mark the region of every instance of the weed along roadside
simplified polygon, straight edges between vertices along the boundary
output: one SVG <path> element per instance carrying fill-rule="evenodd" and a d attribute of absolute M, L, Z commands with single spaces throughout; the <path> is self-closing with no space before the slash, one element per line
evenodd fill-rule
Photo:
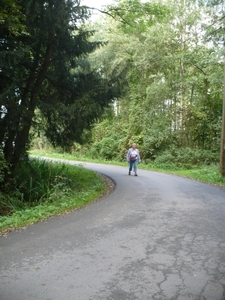
<path fill-rule="evenodd" d="M 14 190 L 0 199 L 0 211 L 2 212 L 0 216 L 0 235 L 47 219 L 51 217 L 69 212 L 73 210 L 78 209 L 103 198 L 109 194 L 113 190 L 114 186 L 113 181 L 106 177 L 93 171 L 85 169 L 82 164 L 76 165 L 71 165 L 60 162 L 45 160 L 37 158 L 31 158 L 30 161 L 32 169 L 32 177 L 29 171 L 25 172 L 21 178 L 21 185 L 23 182 L 23 191 Z"/>

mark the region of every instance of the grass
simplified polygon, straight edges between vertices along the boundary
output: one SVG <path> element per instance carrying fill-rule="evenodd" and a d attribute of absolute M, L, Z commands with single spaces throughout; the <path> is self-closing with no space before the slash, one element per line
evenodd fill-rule
<path fill-rule="evenodd" d="M 214 166 L 202 166 L 197 169 L 185 170 L 181 170 L 176 172 L 175 174 L 176 174 L 190 178 L 204 182 L 221 186 L 225 186 L 225 178 L 220 175 L 218 169 L 219 169 L 218 166 Z"/>
<path fill-rule="evenodd" d="M 6 195 L 0 194 L 0 204 L 1 210 L 5 211 L 0 217 L 0 232 L 10 231 L 19 227 L 23 227 L 36 222 L 44 220 L 52 216 L 62 214 L 84 206 L 94 201 L 100 197 L 106 192 L 107 188 L 105 181 L 102 176 L 99 175 L 92 171 L 83 168 L 81 164 L 78 166 L 67 165 L 63 163 L 54 163 L 36 159 L 32 159 L 31 162 L 32 167 L 37 171 L 34 176 L 30 178 L 30 182 L 23 177 L 21 181 L 20 190 L 16 189 L 10 192 L 10 195 Z M 27 186 L 22 186 L 23 184 Z"/>
<path fill-rule="evenodd" d="M 94 172 L 83 168 L 82 163 L 76 166 L 68 165 L 63 163 L 49 162 L 37 159 L 32 159 L 33 168 L 36 172 L 33 177 L 29 177 L 29 180 L 25 180 L 26 168 L 21 180 L 20 189 L 16 189 L 7 196 L 0 193 L 0 208 L 3 212 L 0 218 L 0 233 L 7 232 L 19 227 L 23 227 L 36 222 L 42 221 L 53 216 L 65 213 L 82 207 L 96 200 L 106 192 L 107 187 L 103 178 Z M 152 164 L 146 164 L 142 163 L 138 166 L 141 169 L 159 171 L 178 175 L 208 183 L 225 187 L 225 178 L 220 176 L 218 166 L 214 165 L 206 166 L 192 166 L 187 169 L 175 168 L 171 165 L 163 166 Z M 94 159 L 62 153 L 53 153 L 36 150 L 30 152 L 31 156 L 45 157 L 70 160 L 83 162 L 87 161 L 91 162 L 118 165 L 123 166 L 127 166 L 127 162 L 109 161 L 98 159 Z"/>

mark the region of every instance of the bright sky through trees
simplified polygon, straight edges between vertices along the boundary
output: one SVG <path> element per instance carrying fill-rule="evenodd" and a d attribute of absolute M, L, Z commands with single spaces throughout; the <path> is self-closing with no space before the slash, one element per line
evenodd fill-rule
<path fill-rule="evenodd" d="M 81 5 L 86 5 L 90 7 L 95 7 L 93 8 L 99 9 L 103 8 L 104 5 L 112 4 L 113 2 L 113 0 L 81 0 Z M 99 16 L 100 12 L 99 13 L 96 9 L 92 14 L 92 18 L 91 18 L 93 21 Z"/>
<path fill-rule="evenodd" d="M 110 4 L 114 1 L 112 0 L 81 0 L 81 4 L 84 5 L 91 6 L 89 7 L 94 7 L 100 9 L 101 7 L 101 6 L 105 5 Z"/>

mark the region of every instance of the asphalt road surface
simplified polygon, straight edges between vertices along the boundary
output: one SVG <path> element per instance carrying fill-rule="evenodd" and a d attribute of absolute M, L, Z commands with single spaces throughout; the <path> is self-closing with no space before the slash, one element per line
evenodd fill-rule
<path fill-rule="evenodd" d="M 116 186 L 113 192 L 107 197 L 83 208 L 62 216 L 53 218 L 43 222 L 30 226 L 26 229 L 12 232 L 0 238 L 0 300 L 163 300 L 177 299 L 182 300 L 225 300 L 225 189 L 177 176 L 138 169 L 138 177 L 128 175 L 128 168 L 115 166 L 84 163 L 85 167 L 107 175 L 115 181 Z"/>

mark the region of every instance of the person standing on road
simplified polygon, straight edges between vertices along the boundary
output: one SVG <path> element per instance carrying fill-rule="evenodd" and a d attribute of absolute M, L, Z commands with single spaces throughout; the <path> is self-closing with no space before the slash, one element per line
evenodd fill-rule
<path fill-rule="evenodd" d="M 134 175 L 137 176 L 137 166 L 138 164 L 141 160 L 139 151 L 136 147 L 136 145 L 137 144 L 133 143 L 131 148 L 128 151 L 126 157 L 127 161 L 129 165 L 129 170 L 128 175 L 131 175 L 132 167 L 134 171 Z"/>

